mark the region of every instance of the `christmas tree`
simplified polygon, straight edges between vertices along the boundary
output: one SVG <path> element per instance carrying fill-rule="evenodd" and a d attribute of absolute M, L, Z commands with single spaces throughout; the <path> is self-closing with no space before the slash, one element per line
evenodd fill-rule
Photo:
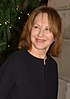
<path fill-rule="evenodd" d="M 47 5 L 48 1 L 49 0 L 0 0 L 0 64 L 3 62 L 6 57 L 10 53 L 17 49 L 17 47 L 21 33 L 22 33 L 22 30 L 29 15 L 32 11 L 34 9 L 39 6 L 44 4 Z"/>

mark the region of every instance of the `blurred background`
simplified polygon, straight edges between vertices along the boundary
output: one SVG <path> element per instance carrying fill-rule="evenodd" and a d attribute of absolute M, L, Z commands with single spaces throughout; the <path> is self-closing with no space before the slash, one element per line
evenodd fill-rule
<path fill-rule="evenodd" d="M 49 0 L 0 0 L 0 63 L 1 65 L 8 56 L 9 55 L 14 51 L 18 49 L 17 48 L 20 36 L 22 32 L 22 30 L 27 19 L 29 15 L 32 11 L 34 9 L 39 6 L 44 4 L 47 5 L 48 1 Z"/>

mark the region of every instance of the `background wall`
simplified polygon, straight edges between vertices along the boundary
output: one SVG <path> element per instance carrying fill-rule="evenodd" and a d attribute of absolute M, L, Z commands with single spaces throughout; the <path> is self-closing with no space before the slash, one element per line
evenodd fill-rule
<path fill-rule="evenodd" d="M 59 72 L 59 77 L 61 77 L 65 79 L 70 80 L 70 0 L 49 0 L 48 2 L 48 6 L 52 6 L 53 7 L 57 10 L 61 17 L 62 21 L 62 30 L 64 38 L 62 52 L 60 58 L 61 59 L 57 59 Z"/>
<path fill-rule="evenodd" d="M 70 0 L 59 0 L 61 1 L 55 0 L 49 0 L 48 5 L 48 6 L 52 6 L 53 7 L 57 10 L 61 17 L 62 21 L 62 26 L 63 40 L 64 38 L 63 44 L 62 51 L 61 55 L 59 59 L 56 59 L 57 63 L 58 61 L 58 65 L 59 79 L 58 94 L 58 99 L 70 99 Z"/>

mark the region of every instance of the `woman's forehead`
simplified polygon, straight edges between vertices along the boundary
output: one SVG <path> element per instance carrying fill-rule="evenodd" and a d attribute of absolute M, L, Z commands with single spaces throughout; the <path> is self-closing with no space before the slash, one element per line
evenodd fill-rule
<path fill-rule="evenodd" d="M 39 23 L 37 22 L 42 23 L 48 23 L 48 14 L 46 13 L 40 13 L 35 17 L 34 22 L 35 23 Z"/>
<path fill-rule="evenodd" d="M 35 17 L 35 21 L 37 19 L 41 19 L 46 18 L 44 19 L 48 18 L 48 14 L 46 13 L 40 13 Z"/>

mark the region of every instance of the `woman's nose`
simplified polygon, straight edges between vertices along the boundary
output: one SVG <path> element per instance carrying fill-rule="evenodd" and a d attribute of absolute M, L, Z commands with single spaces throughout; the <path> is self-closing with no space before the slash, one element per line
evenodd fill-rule
<path fill-rule="evenodd" d="M 43 30 L 42 29 L 38 32 L 38 36 L 41 36 L 39 37 L 43 36 Z"/>

